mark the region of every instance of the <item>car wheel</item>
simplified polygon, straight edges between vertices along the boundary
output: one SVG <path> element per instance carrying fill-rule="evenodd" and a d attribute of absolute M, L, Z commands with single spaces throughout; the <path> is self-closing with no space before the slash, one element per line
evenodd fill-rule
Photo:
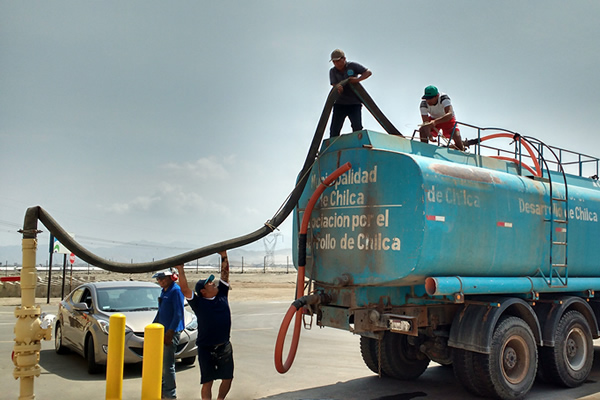
<path fill-rule="evenodd" d="M 190 357 L 182 358 L 181 361 L 182 364 L 185 365 L 192 365 L 195 363 L 196 357 L 197 356 L 192 356 Z"/>
<path fill-rule="evenodd" d="M 60 322 L 56 321 L 55 334 L 55 350 L 57 354 L 66 354 L 70 351 L 67 347 L 63 346 L 63 341 L 62 328 Z"/>
<path fill-rule="evenodd" d="M 93 336 L 89 335 L 86 340 L 86 355 L 88 374 L 95 374 L 99 373 L 102 369 L 100 365 L 96 363 L 95 356 L 95 352 Z"/>

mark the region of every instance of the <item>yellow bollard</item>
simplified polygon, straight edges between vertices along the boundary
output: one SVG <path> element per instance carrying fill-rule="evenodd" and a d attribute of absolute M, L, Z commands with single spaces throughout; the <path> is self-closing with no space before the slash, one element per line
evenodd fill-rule
<path fill-rule="evenodd" d="M 109 331 L 107 359 L 106 382 L 106 400 L 118 400 L 122 399 L 123 376 L 125 337 L 125 330 L 126 318 L 124 314 L 116 313 L 111 316 L 109 320 Z"/>
<path fill-rule="evenodd" d="M 156 400 L 161 399 L 162 381 L 162 371 L 164 344 L 164 329 L 163 325 L 156 323 L 146 326 L 144 336 L 144 351 L 142 375 L 142 400 Z"/>

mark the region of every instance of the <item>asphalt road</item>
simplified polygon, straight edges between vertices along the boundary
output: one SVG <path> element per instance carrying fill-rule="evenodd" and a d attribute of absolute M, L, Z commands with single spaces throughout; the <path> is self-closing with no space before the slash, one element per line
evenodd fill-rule
<path fill-rule="evenodd" d="M 289 302 L 247 301 L 232 303 L 233 323 L 232 339 L 236 369 L 233 386 L 228 399 L 237 400 L 344 400 L 475 399 L 456 382 L 451 368 L 432 363 L 426 372 L 416 381 L 406 382 L 378 378 L 364 364 L 360 354 L 358 337 L 346 332 L 328 328 L 322 329 L 302 330 L 299 349 L 293 366 L 287 374 L 281 375 L 274 368 L 274 344 L 283 315 L 289 306 Z M 59 356 L 54 351 L 52 342 L 43 342 L 40 358 L 41 376 L 35 380 L 36 399 L 79 399 L 92 400 L 105 398 L 105 379 L 103 374 L 91 376 L 87 374 L 84 359 L 73 354 Z M 19 382 L 12 377 L 13 366 L 10 356 L 13 348 L 14 306 L 0 306 L 0 399 L 17 399 L 19 395 Z M 572 399 L 600 399 L 600 395 L 592 396 L 600 390 L 600 347 L 596 347 L 596 363 L 589 380 L 579 388 L 567 389 L 536 383 L 527 399 L 545 400 Z M 178 399 L 199 399 L 199 370 L 197 366 L 177 366 Z M 122 399 L 139 399 L 141 395 L 141 365 L 125 366 Z M 54 312 L 55 307 L 43 305 L 43 311 Z M 216 391 L 214 387 L 212 398 L 216 398 Z"/>

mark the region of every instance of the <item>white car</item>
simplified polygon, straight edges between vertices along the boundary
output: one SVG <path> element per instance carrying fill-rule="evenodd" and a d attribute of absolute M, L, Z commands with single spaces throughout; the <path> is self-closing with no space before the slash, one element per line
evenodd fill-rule
<path fill-rule="evenodd" d="M 146 326 L 152 323 L 158 309 L 158 298 L 162 289 L 156 283 L 136 281 L 113 281 L 81 284 L 60 302 L 54 328 L 55 338 L 55 350 L 60 355 L 72 350 L 87 358 L 88 372 L 92 374 L 100 372 L 107 361 L 109 317 L 116 313 L 124 314 L 126 318 L 124 363 L 138 363 L 142 361 L 143 353 L 144 330 Z M 176 358 L 186 365 L 194 364 L 196 356 L 197 321 L 194 314 L 185 309 L 185 329 L 181 333 L 180 341 L 176 350 Z"/>

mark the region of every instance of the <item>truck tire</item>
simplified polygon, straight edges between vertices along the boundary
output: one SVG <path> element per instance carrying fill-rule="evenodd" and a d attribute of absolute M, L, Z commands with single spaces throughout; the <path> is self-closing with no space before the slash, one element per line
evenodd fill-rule
<path fill-rule="evenodd" d="M 389 376 L 401 380 L 413 380 L 419 377 L 427 368 L 431 360 L 415 346 L 409 343 L 407 335 L 386 331 L 383 337 L 381 345 L 381 366 L 384 373 Z"/>
<path fill-rule="evenodd" d="M 535 380 L 538 360 L 537 347 L 533 333 L 525 321 L 520 318 L 512 316 L 505 316 L 500 319 L 494 330 L 491 345 L 491 354 L 475 354 L 474 363 L 475 370 L 481 371 L 481 379 L 482 389 L 493 397 L 501 399 L 521 399 L 529 392 Z"/>
<path fill-rule="evenodd" d="M 592 368 L 594 352 L 591 330 L 585 317 L 579 311 L 569 311 L 562 316 L 554 333 L 555 347 L 540 347 L 540 367 L 543 371 L 542 375 L 546 381 L 567 387 L 577 387 L 587 380 Z"/>
<path fill-rule="evenodd" d="M 379 374 L 378 349 L 378 340 L 369 337 L 361 336 L 360 341 L 360 347 L 361 353 L 363 360 L 368 368 L 374 373 Z"/>
<path fill-rule="evenodd" d="M 453 371 L 456 378 L 466 390 L 475 395 L 483 397 L 489 394 L 485 392 L 484 387 L 481 383 L 482 381 L 481 371 L 476 370 L 474 361 L 475 353 L 467 350 L 454 348 L 452 354 L 452 361 Z"/>

